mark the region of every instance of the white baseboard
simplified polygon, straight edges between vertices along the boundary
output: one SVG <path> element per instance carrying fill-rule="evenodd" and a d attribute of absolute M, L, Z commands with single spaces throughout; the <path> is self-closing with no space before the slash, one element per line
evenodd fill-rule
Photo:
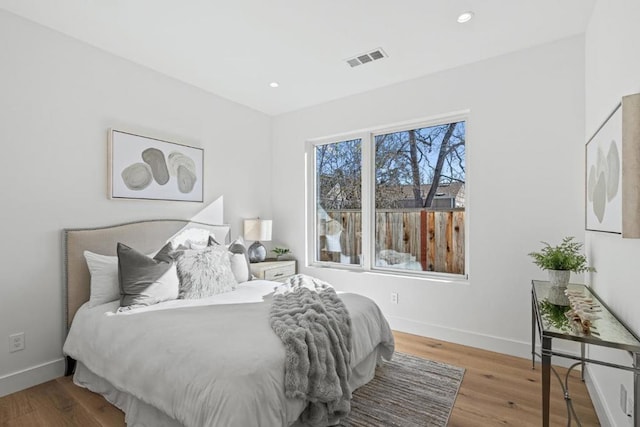
<path fill-rule="evenodd" d="M 65 363 L 64 359 L 60 358 L 55 360 L 2 376 L 0 376 L 0 397 L 46 382 L 64 375 Z"/>
<path fill-rule="evenodd" d="M 404 318 L 393 316 L 386 316 L 392 329 L 399 331 L 432 338 L 440 340 L 495 352 L 506 354 L 531 360 L 531 342 L 525 342 L 507 339 L 500 337 L 436 325 L 426 323 Z M 559 366 L 568 367 L 576 361 L 559 357 L 554 357 L 552 363 Z M 562 351 L 572 355 L 579 356 L 579 352 L 563 348 Z M 555 340 L 554 345 L 560 340 Z M 537 364 L 541 360 L 537 358 Z"/>
<path fill-rule="evenodd" d="M 587 364 L 584 377 L 586 386 L 594 407 L 597 416 L 602 427 L 613 427 L 613 417 L 609 410 L 608 406 L 605 403 L 602 398 L 603 394 L 601 389 L 596 379 L 591 374 Z"/>

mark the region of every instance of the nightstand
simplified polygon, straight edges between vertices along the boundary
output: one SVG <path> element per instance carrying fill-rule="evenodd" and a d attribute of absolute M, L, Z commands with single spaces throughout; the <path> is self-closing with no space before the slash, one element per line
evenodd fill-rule
<path fill-rule="evenodd" d="M 290 277 L 296 274 L 296 260 L 288 260 L 286 261 L 269 261 L 257 263 L 251 263 L 250 265 L 251 273 L 259 279 L 283 282 Z"/>

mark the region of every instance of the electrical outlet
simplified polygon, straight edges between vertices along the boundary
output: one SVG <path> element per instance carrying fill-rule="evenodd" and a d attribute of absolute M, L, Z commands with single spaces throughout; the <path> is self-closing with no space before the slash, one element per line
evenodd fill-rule
<path fill-rule="evenodd" d="M 620 384 L 620 391 L 619 402 L 621 410 L 626 414 L 627 414 L 627 391 L 624 385 Z"/>
<path fill-rule="evenodd" d="M 391 295 L 391 302 L 395 304 L 398 304 L 398 293 L 396 292 L 392 292 Z"/>
<path fill-rule="evenodd" d="M 25 336 L 24 332 L 20 332 L 20 333 L 13 334 L 9 336 L 9 352 L 15 352 L 20 351 L 25 349 Z"/>

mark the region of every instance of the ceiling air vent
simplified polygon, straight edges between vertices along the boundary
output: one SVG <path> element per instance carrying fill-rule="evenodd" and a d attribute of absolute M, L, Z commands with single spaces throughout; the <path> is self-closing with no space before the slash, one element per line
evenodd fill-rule
<path fill-rule="evenodd" d="M 375 49 L 375 50 L 361 54 L 346 60 L 347 64 L 351 67 L 355 67 L 364 64 L 387 57 L 387 54 L 380 48 Z"/>

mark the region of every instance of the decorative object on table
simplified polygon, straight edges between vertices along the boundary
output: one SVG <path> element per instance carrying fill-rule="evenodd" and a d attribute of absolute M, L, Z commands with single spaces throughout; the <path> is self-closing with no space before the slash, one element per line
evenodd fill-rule
<path fill-rule="evenodd" d="M 113 199 L 147 199 L 203 202 L 203 149 L 161 140 L 112 129 L 109 133 L 108 144 L 108 183 L 109 187 L 108 196 Z"/>
<path fill-rule="evenodd" d="M 292 260 L 294 259 L 289 249 L 276 247 L 270 251 L 276 253 L 276 259 L 279 261 Z"/>
<path fill-rule="evenodd" d="M 596 272 L 593 267 L 588 266 L 586 258 L 581 252 L 583 245 L 582 243 L 574 241 L 574 237 L 565 237 L 559 245 L 553 246 L 546 242 L 542 242 L 545 246 L 538 252 L 532 252 L 528 254 L 534 259 L 534 263 L 543 270 L 547 270 L 549 275 L 549 281 L 553 285 L 549 292 L 548 300 L 553 304 L 564 306 L 570 305 L 564 291 L 569 281 L 571 272 L 579 273 L 586 272 Z"/>
<path fill-rule="evenodd" d="M 244 239 L 254 241 L 254 242 L 248 249 L 248 254 L 250 262 L 254 263 L 259 262 L 263 262 L 266 258 L 267 251 L 260 241 L 271 241 L 272 221 L 270 220 L 263 220 L 259 218 L 254 219 L 244 219 Z"/>
<path fill-rule="evenodd" d="M 586 196 L 585 229 L 592 231 L 598 231 L 622 234 L 622 238 L 640 238 L 640 195 L 637 191 L 640 178 L 640 93 L 623 97 L 621 102 L 608 117 L 586 144 Z"/>
<path fill-rule="evenodd" d="M 586 335 L 594 334 L 595 335 L 599 335 L 596 328 L 593 324 L 594 321 L 600 318 L 598 314 L 602 312 L 601 306 L 591 298 L 585 295 L 580 291 L 574 291 L 567 289 L 565 293 L 569 301 L 570 309 L 565 312 L 565 316 L 572 322 L 571 325 L 574 329 Z"/>

